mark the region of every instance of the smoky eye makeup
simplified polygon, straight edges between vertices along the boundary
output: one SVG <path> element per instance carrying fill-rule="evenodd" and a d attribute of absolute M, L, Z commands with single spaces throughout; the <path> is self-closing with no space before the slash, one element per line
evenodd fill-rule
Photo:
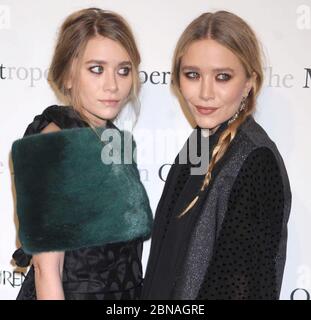
<path fill-rule="evenodd" d="M 216 76 L 216 80 L 219 81 L 229 81 L 232 77 L 232 75 L 226 72 L 221 72 L 223 73 L 218 73 Z"/>
<path fill-rule="evenodd" d="M 234 75 L 234 70 L 230 68 L 216 68 L 210 71 L 214 76 L 215 80 L 221 82 L 225 82 L 231 80 Z M 200 79 L 201 75 L 200 73 L 200 69 L 194 66 L 185 66 L 181 68 L 181 72 L 184 77 L 190 80 L 196 80 Z"/>
<path fill-rule="evenodd" d="M 100 74 L 104 71 L 104 67 L 100 65 L 94 65 L 96 66 L 92 66 L 87 69 L 92 73 L 96 74 Z"/>
<path fill-rule="evenodd" d="M 119 75 L 125 77 L 129 75 L 132 70 L 132 66 L 131 63 L 127 62 L 122 62 L 115 68 L 115 72 Z M 99 75 L 103 73 L 105 68 L 104 67 L 102 64 L 94 64 L 90 66 L 89 65 L 88 69 L 92 74 L 96 74 Z M 102 62 L 105 63 L 106 65 L 106 62 Z M 88 62 L 89 63 L 92 61 Z M 96 62 L 95 60 L 94 62 Z"/>
<path fill-rule="evenodd" d="M 195 80 L 200 78 L 200 75 L 198 71 L 187 70 L 183 70 L 182 73 L 186 78 L 191 80 Z"/>
<path fill-rule="evenodd" d="M 128 66 L 123 66 L 118 69 L 118 73 L 120 76 L 124 76 L 124 77 L 128 76 L 131 72 L 132 70 L 132 66 L 130 65 L 126 65 Z"/>

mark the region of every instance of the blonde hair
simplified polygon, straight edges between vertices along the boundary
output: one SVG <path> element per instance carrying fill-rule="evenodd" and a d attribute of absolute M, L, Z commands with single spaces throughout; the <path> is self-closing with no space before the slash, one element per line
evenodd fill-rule
<path fill-rule="evenodd" d="M 130 58 L 132 65 L 132 71 L 133 83 L 128 100 L 132 102 L 136 118 L 138 117 L 139 113 L 138 93 L 140 88 L 140 84 L 138 68 L 141 60 L 134 37 L 130 28 L 126 21 L 119 15 L 115 13 L 97 8 L 87 8 L 73 13 L 65 19 L 61 27 L 49 71 L 48 79 L 58 98 L 67 105 L 71 105 L 85 121 L 89 122 L 83 115 L 81 111 L 82 106 L 78 94 L 79 90 L 78 85 L 78 70 L 81 64 L 81 60 L 87 44 L 90 39 L 98 35 L 114 40 L 121 44 L 127 52 Z M 76 72 L 73 77 L 72 90 L 67 89 L 67 83 L 71 73 L 75 62 Z"/>
<path fill-rule="evenodd" d="M 256 76 L 254 84 L 245 101 L 245 108 L 240 113 L 236 120 L 231 122 L 225 131 L 221 134 L 217 143 L 213 150 L 211 159 L 203 182 L 200 191 L 204 191 L 211 181 L 213 168 L 225 153 L 236 134 L 239 127 L 249 115 L 254 112 L 257 97 L 262 85 L 263 79 L 263 71 L 260 47 L 256 35 L 247 23 L 235 14 L 225 11 L 218 11 L 214 13 L 204 13 L 194 20 L 185 30 L 182 34 L 178 42 L 174 53 L 172 71 L 172 88 L 183 108 L 187 104 L 180 90 L 180 68 L 182 58 L 190 44 L 195 41 L 205 39 L 213 39 L 233 52 L 238 57 L 244 68 L 247 77 L 250 78 L 254 73 Z M 198 194 L 179 216 L 182 216 L 190 210 L 196 203 L 199 198 Z"/>

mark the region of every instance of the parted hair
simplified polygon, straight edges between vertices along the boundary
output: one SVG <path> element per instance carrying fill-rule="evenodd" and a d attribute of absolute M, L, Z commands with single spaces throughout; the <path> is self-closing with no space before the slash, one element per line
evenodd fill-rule
<path fill-rule="evenodd" d="M 198 194 L 185 209 L 181 212 L 180 216 L 182 216 L 190 210 L 195 204 L 199 198 L 200 191 L 204 191 L 211 181 L 213 168 L 222 157 L 228 148 L 235 136 L 239 127 L 249 115 L 254 112 L 257 96 L 262 86 L 263 78 L 262 56 L 260 46 L 257 38 L 254 32 L 246 22 L 235 14 L 225 11 L 218 11 L 214 13 L 204 13 L 189 24 L 182 34 L 179 39 L 174 53 L 172 67 L 172 88 L 182 106 L 186 106 L 186 102 L 180 90 L 180 68 L 182 58 L 191 43 L 198 40 L 211 39 L 216 41 L 231 51 L 238 57 L 244 68 L 246 76 L 249 78 L 255 74 L 255 80 L 254 84 L 245 100 L 245 107 L 239 114 L 235 121 L 231 122 L 223 133 L 221 134 L 217 143 L 213 150 L 204 180 Z"/>
<path fill-rule="evenodd" d="M 138 93 L 140 88 L 140 83 L 138 69 L 140 62 L 140 55 L 131 29 L 125 20 L 119 15 L 113 12 L 104 10 L 97 8 L 86 8 L 73 13 L 67 17 L 61 26 L 49 71 L 48 79 L 57 96 L 68 105 L 72 105 L 76 111 L 80 113 L 81 107 L 78 94 L 79 90 L 77 83 L 78 71 L 73 74 L 72 89 L 68 89 L 67 84 L 75 62 L 78 70 L 88 41 L 95 36 L 100 35 L 115 41 L 122 45 L 127 52 L 131 60 L 132 68 L 133 83 L 128 100 L 133 102 L 134 110 L 137 118 L 139 111 L 139 104 L 137 102 Z"/>

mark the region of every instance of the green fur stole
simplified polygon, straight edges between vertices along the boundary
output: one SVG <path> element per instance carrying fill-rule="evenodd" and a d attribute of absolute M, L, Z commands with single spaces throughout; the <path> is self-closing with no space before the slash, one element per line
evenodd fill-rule
<path fill-rule="evenodd" d="M 129 139 L 125 139 L 125 132 L 114 129 L 105 129 L 104 133 L 114 130 L 111 140 L 103 143 L 91 128 L 74 128 L 46 134 L 37 134 L 25 137 L 14 142 L 12 148 L 12 155 L 17 202 L 17 213 L 19 220 L 19 237 L 25 252 L 30 253 L 36 253 L 48 251 L 61 251 L 126 241 L 138 238 L 149 238 L 152 222 L 152 215 L 148 198 L 140 179 L 136 163 L 128 160 L 124 161 Z M 121 159 L 121 163 L 104 163 L 103 158 L 110 160 L 111 154 L 117 159 Z M 112 139 L 117 132 L 121 139 Z"/>

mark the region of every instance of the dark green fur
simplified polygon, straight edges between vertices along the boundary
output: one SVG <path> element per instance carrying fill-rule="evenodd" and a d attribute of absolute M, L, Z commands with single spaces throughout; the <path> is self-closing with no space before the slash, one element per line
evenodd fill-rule
<path fill-rule="evenodd" d="M 19 238 L 26 253 L 35 253 L 47 251 L 60 251 L 130 240 L 140 237 L 149 238 L 152 221 L 152 215 L 147 195 L 140 180 L 136 164 L 104 164 L 101 159 L 102 150 L 107 153 L 107 149 L 103 149 L 104 145 L 90 128 L 74 128 L 52 133 L 28 136 L 14 142 L 12 151 L 17 199 L 17 212 L 19 220 Z M 109 146 L 114 146 L 113 141 Z"/>

